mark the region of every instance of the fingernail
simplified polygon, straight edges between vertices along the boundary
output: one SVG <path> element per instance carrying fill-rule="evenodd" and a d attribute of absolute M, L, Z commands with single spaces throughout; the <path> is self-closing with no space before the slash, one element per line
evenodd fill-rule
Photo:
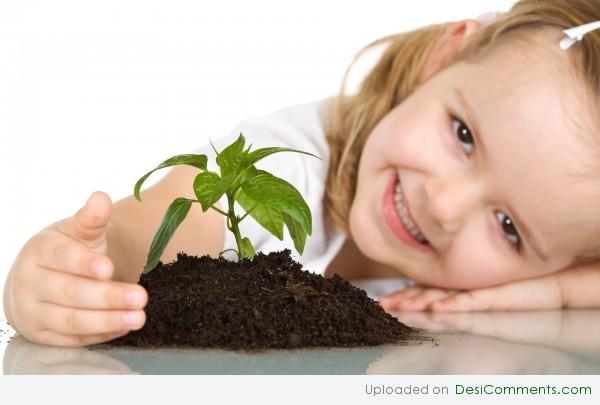
<path fill-rule="evenodd" d="M 107 277 L 110 270 L 109 268 L 109 264 L 104 260 L 98 260 L 100 261 L 96 261 L 93 267 L 93 271 L 96 276 L 100 278 L 105 278 Z"/>
<path fill-rule="evenodd" d="M 124 319 L 127 324 L 131 326 L 136 326 L 140 323 L 141 319 L 140 314 L 136 311 L 131 311 L 133 312 L 128 312 L 124 314 Z"/>
<path fill-rule="evenodd" d="M 143 295 L 140 293 L 136 291 L 132 291 L 127 293 L 127 301 L 129 305 L 134 307 L 138 307 L 142 306 L 143 302 Z"/>

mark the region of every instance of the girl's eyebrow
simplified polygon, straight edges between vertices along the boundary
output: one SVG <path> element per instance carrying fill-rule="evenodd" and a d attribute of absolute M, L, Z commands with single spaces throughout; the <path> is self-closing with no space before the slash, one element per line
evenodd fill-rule
<path fill-rule="evenodd" d="M 484 160 L 488 160 L 487 150 L 481 136 L 480 128 L 481 128 L 476 118 L 475 112 L 471 105 L 469 104 L 460 89 L 456 88 L 452 89 L 454 97 L 466 114 L 466 122 L 472 130 L 472 135 L 476 141 L 479 150 Z M 533 236 L 530 229 L 508 202 L 506 204 L 512 217 L 514 217 L 515 221 L 518 225 L 519 229 L 523 234 L 526 242 L 537 256 L 544 262 L 548 262 L 548 254 L 542 249 L 540 244 Z"/>

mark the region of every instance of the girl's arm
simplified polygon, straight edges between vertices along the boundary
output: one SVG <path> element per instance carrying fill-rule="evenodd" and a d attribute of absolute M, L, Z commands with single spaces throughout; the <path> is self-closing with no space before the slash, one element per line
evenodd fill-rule
<path fill-rule="evenodd" d="M 436 288 L 420 285 L 416 285 L 384 297 L 379 302 L 385 310 L 410 311 L 459 312 L 480 311 L 529 310 L 554 309 L 562 308 L 562 294 L 557 276 L 553 275 L 539 278 L 524 280 L 492 287 L 470 290 L 455 290 Z"/>
<path fill-rule="evenodd" d="M 599 357 L 600 339 L 600 323 L 598 323 L 598 310 L 550 310 L 548 311 L 509 311 L 458 313 L 460 312 L 393 312 L 399 321 L 409 326 L 434 332 L 466 332 L 472 335 L 486 336 L 511 342 L 544 346 L 570 353 L 577 353 L 582 355 Z"/>
<path fill-rule="evenodd" d="M 452 290 L 416 285 L 384 297 L 379 302 L 385 310 L 408 311 L 459 312 L 477 311 L 538 310 L 569 308 L 600 308 L 600 264 L 594 263 L 570 268 L 551 275 L 509 283 L 492 287 L 470 290 Z"/>
<path fill-rule="evenodd" d="M 563 307 L 570 308 L 600 308 L 600 263 L 595 262 L 586 265 L 582 265 L 564 270 L 556 274 L 561 288 L 563 299 Z"/>

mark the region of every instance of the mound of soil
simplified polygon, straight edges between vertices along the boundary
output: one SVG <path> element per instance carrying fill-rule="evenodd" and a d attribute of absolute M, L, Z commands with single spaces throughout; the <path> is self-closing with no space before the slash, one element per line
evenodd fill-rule
<path fill-rule="evenodd" d="M 278 348 L 367 346 L 401 342 L 414 338 L 419 332 L 406 326 L 387 313 L 361 289 L 355 287 L 337 275 L 328 278 L 302 270 L 302 265 L 291 258 L 289 249 L 265 255 L 259 251 L 253 259 L 243 259 L 238 262 L 207 256 L 198 257 L 179 253 L 175 261 L 168 264 L 159 263 L 153 271 L 141 277 L 140 284 L 147 289 L 149 299 L 146 307 L 147 321 L 143 328 L 108 343 L 112 346 L 134 346 L 147 348 L 166 347 L 198 347 L 254 350 Z"/>

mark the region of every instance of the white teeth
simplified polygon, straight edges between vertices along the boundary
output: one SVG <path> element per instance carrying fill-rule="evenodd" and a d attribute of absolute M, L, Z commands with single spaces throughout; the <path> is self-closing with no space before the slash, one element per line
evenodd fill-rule
<path fill-rule="evenodd" d="M 407 208 L 405 207 L 404 203 L 402 190 L 399 181 L 396 185 L 394 198 L 397 211 L 403 223 L 413 237 L 417 240 L 422 243 L 426 242 L 424 235 L 420 232 L 416 226 L 409 217 Z"/>

